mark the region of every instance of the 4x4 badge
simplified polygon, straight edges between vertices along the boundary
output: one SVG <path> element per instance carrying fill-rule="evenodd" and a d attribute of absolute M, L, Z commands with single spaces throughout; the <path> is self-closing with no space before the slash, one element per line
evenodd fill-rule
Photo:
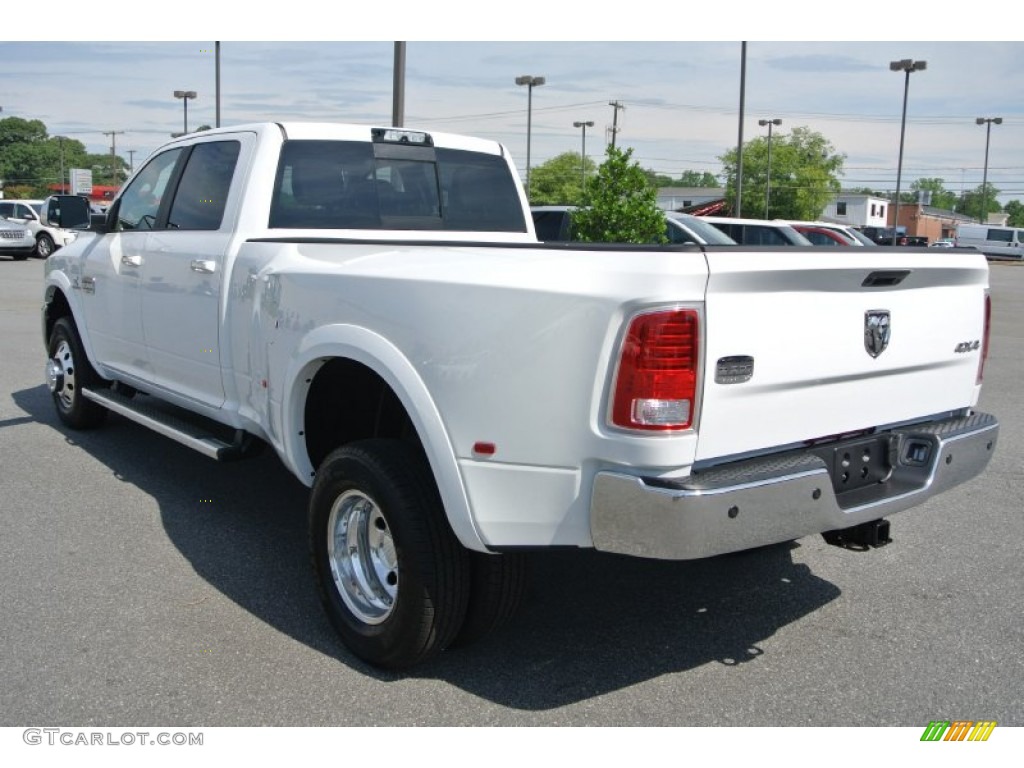
<path fill-rule="evenodd" d="M 870 310 L 865 312 L 864 335 L 864 341 L 865 349 L 872 358 L 876 358 L 887 348 L 891 335 L 890 314 L 888 310 Z"/>

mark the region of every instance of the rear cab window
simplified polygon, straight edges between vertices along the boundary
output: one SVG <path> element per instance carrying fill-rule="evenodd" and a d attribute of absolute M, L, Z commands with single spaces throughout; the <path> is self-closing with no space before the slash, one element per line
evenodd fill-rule
<path fill-rule="evenodd" d="M 288 140 L 281 149 L 268 226 L 277 229 L 358 229 L 508 232 L 524 233 L 528 231 L 518 192 L 505 160 L 497 155 L 434 147 L 429 144 L 322 140 Z"/>

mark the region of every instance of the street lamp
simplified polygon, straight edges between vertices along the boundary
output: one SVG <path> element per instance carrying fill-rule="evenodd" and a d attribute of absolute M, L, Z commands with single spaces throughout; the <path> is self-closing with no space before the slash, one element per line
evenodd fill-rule
<path fill-rule="evenodd" d="M 770 192 L 771 152 L 773 126 L 778 126 L 782 124 L 782 120 L 777 118 L 772 119 L 760 119 L 757 124 L 762 127 L 767 126 L 768 130 L 767 157 L 767 177 L 765 203 L 765 219 L 768 219 Z"/>
<path fill-rule="evenodd" d="M 572 126 L 582 129 L 582 161 L 581 165 L 582 175 L 582 190 L 585 195 L 586 169 L 586 128 L 595 126 L 593 121 L 574 121 Z"/>
<path fill-rule="evenodd" d="M 893 236 L 893 245 L 896 245 L 900 200 L 900 190 L 906 119 L 907 104 L 909 88 L 909 79 L 911 72 L 925 70 L 928 62 L 921 60 L 904 59 L 890 62 L 890 70 L 896 72 L 905 71 L 905 85 L 902 116 L 897 176 Z"/>
<path fill-rule="evenodd" d="M 532 108 L 532 87 L 544 85 L 546 81 L 543 76 L 539 76 L 523 75 L 515 78 L 515 84 L 520 86 L 524 85 L 528 87 L 528 114 L 527 137 L 527 171 L 526 190 L 527 198 L 529 201 L 530 181 L 530 160 L 531 138 Z"/>
<path fill-rule="evenodd" d="M 187 119 L 187 108 L 188 100 L 197 98 L 197 93 L 194 91 L 175 90 L 173 94 L 175 98 L 183 99 L 184 109 L 184 134 L 188 134 Z"/>
<path fill-rule="evenodd" d="M 982 192 L 982 202 L 981 215 L 979 218 L 980 223 L 985 223 L 987 219 L 987 173 L 989 153 L 990 132 L 992 123 L 999 125 L 1003 122 L 1001 117 L 989 118 L 984 118 L 978 117 L 975 123 L 979 125 L 986 124 L 986 142 L 984 166 Z"/>

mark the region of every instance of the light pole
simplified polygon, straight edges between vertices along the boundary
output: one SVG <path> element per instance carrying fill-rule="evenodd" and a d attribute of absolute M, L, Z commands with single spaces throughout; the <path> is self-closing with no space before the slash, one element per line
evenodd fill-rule
<path fill-rule="evenodd" d="M 197 94 L 195 91 L 175 90 L 173 94 L 175 98 L 183 99 L 184 107 L 184 134 L 188 134 L 187 119 L 187 108 L 188 100 L 197 98 Z"/>
<path fill-rule="evenodd" d="M 582 190 L 585 195 L 586 171 L 586 128 L 595 126 L 593 121 L 574 121 L 572 126 L 582 129 L 582 161 L 581 165 L 582 177 Z"/>
<path fill-rule="evenodd" d="M 523 75 L 515 78 L 515 84 L 520 86 L 524 85 L 528 87 L 528 113 L 527 136 L 527 171 L 526 190 L 527 198 L 529 201 L 530 183 L 530 159 L 532 120 L 532 87 L 544 85 L 546 81 L 543 76 L 539 76 Z"/>
<path fill-rule="evenodd" d="M 979 218 L 980 223 L 985 223 L 987 219 L 987 174 L 991 126 L 993 123 L 997 125 L 1002 123 L 1002 117 L 986 118 L 978 117 L 975 123 L 979 125 L 986 124 L 986 142 L 982 191 L 982 203 L 981 214 Z"/>
<path fill-rule="evenodd" d="M 778 126 L 782 124 L 782 120 L 777 118 L 772 119 L 760 119 L 757 124 L 762 127 L 768 126 L 767 153 L 767 174 L 765 204 L 765 219 L 769 218 L 770 183 L 771 163 L 772 130 L 774 126 Z"/>
<path fill-rule="evenodd" d="M 925 70 L 928 62 L 921 60 L 904 59 L 890 62 L 890 70 L 896 72 L 905 71 L 905 85 L 901 125 L 901 130 L 897 174 L 894 221 L 892 245 L 896 245 L 900 200 L 901 177 L 904 145 L 907 105 L 909 89 L 909 77 L 912 72 Z"/>

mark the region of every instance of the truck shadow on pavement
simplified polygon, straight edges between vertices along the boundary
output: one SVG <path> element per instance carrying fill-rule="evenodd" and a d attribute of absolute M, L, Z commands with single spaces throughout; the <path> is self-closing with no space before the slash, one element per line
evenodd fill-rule
<path fill-rule="evenodd" d="M 115 477 L 140 489 L 156 501 L 167 536 L 201 578 L 233 602 L 273 628 L 359 672 L 387 684 L 409 678 L 438 679 L 500 705 L 525 710 L 544 710 L 586 700 L 666 674 L 682 672 L 710 663 L 733 666 L 757 661 L 764 652 L 760 644 L 775 632 L 837 598 L 841 590 L 792 558 L 795 542 L 701 561 L 679 562 L 651 561 L 584 550 L 556 550 L 531 554 L 528 592 L 522 609 L 507 627 L 474 645 L 449 652 L 405 674 L 381 672 L 353 657 L 337 639 L 317 600 L 306 541 L 306 488 L 288 473 L 270 448 L 253 460 L 220 464 L 113 414 L 103 429 L 72 433 L 57 421 L 47 389 L 41 386 L 13 393 L 15 403 L 38 422 L 49 425 L 108 467 Z"/>

